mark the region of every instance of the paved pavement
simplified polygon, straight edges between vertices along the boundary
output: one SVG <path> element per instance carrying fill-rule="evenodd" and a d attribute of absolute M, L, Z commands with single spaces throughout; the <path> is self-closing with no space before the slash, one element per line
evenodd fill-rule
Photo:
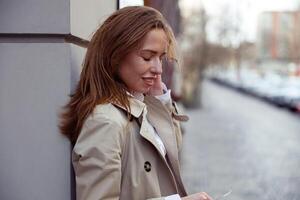
<path fill-rule="evenodd" d="M 203 86 L 203 109 L 189 110 L 187 112 L 190 117 L 190 121 L 186 124 L 186 133 L 184 137 L 184 146 L 181 158 L 183 179 L 189 193 L 201 191 L 205 191 L 215 197 L 232 189 L 232 193 L 224 199 L 233 200 L 300 200 L 300 116 L 297 115 L 283 109 L 277 108 L 252 97 L 244 95 L 227 88 L 206 81 Z"/>

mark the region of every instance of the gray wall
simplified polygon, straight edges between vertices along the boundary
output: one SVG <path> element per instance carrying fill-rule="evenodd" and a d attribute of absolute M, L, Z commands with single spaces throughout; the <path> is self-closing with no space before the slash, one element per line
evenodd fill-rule
<path fill-rule="evenodd" d="M 65 34 L 70 32 L 70 4 L 69 0 L 0 0 L 0 32 L 3 33 L 60 33 Z"/>
<path fill-rule="evenodd" d="M 117 1 L 93 0 L 85 1 L 73 0 L 15 0 L 0 0 L 0 7 L 0 144 L 0 200 L 7 200 L 61 200 L 74 199 L 72 192 L 73 183 L 70 159 L 70 145 L 68 140 L 60 135 L 57 127 L 59 110 L 66 102 L 70 93 L 78 80 L 85 49 L 74 44 L 67 43 L 65 37 L 71 34 L 79 38 L 89 39 L 93 32 L 104 18 L 116 9 Z"/>
<path fill-rule="evenodd" d="M 16 43 L 12 44 L 6 43 L 0 43 L 0 50 L 0 125 L 1 129 L 0 152 L 0 199 L 46 199 L 50 197 L 53 199 L 67 199 L 70 194 L 70 185 L 69 146 L 68 141 L 60 136 L 57 129 L 57 115 L 59 108 L 67 100 L 66 95 L 70 90 L 69 76 L 70 72 L 70 61 L 64 58 L 70 58 L 70 51 L 67 44 L 48 44 Z"/>

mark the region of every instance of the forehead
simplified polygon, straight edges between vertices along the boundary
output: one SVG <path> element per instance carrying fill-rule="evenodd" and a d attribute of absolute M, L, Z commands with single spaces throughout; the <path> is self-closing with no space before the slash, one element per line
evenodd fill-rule
<path fill-rule="evenodd" d="M 165 52 L 167 48 L 168 44 L 168 39 L 166 34 L 164 30 L 162 29 L 153 29 L 147 33 L 142 41 L 141 48 L 141 50 L 151 50 L 159 52 Z"/>

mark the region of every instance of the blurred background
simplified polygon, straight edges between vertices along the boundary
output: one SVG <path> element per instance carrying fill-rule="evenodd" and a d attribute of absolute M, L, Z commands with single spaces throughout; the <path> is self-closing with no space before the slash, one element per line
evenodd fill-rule
<path fill-rule="evenodd" d="M 182 174 L 188 193 L 204 191 L 216 198 L 228 193 L 223 199 L 234 200 L 260 199 L 265 200 L 300 200 L 300 27 L 300 0 L 273 1 L 269 0 L 83 0 L 25 0 L 0 0 L 0 7 L 0 171 L 0 200 L 33 199 L 74 199 L 74 177 L 70 161 L 70 153 L 71 147 L 67 139 L 60 135 L 57 128 L 58 114 L 72 92 L 78 80 L 87 45 L 94 31 L 115 10 L 131 5 L 144 5 L 156 8 L 164 15 L 175 33 L 180 54 L 179 63 L 164 63 L 163 80 L 172 91 L 172 96 L 182 110 L 190 116 L 190 121 L 182 125 L 184 133 L 184 146 L 181 152 Z"/>

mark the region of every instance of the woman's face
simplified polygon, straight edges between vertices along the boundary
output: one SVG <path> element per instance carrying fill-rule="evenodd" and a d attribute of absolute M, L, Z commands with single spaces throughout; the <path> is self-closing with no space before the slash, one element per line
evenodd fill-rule
<path fill-rule="evenodd" d="M 167 45 L 167 37 L 163 29 L 154 29 L 149 32 L 146 35 L 139 50 L 129 53 L 122 61 L 120 65 L 119 71 L 119 75 L 122 80 L 125 84 L 130 92 L 135 92 L 144 93 L 148 92 L 153 85 L 156 79 L 161 75 L 162 71 L 162 60 L 166 53 Z"/>

